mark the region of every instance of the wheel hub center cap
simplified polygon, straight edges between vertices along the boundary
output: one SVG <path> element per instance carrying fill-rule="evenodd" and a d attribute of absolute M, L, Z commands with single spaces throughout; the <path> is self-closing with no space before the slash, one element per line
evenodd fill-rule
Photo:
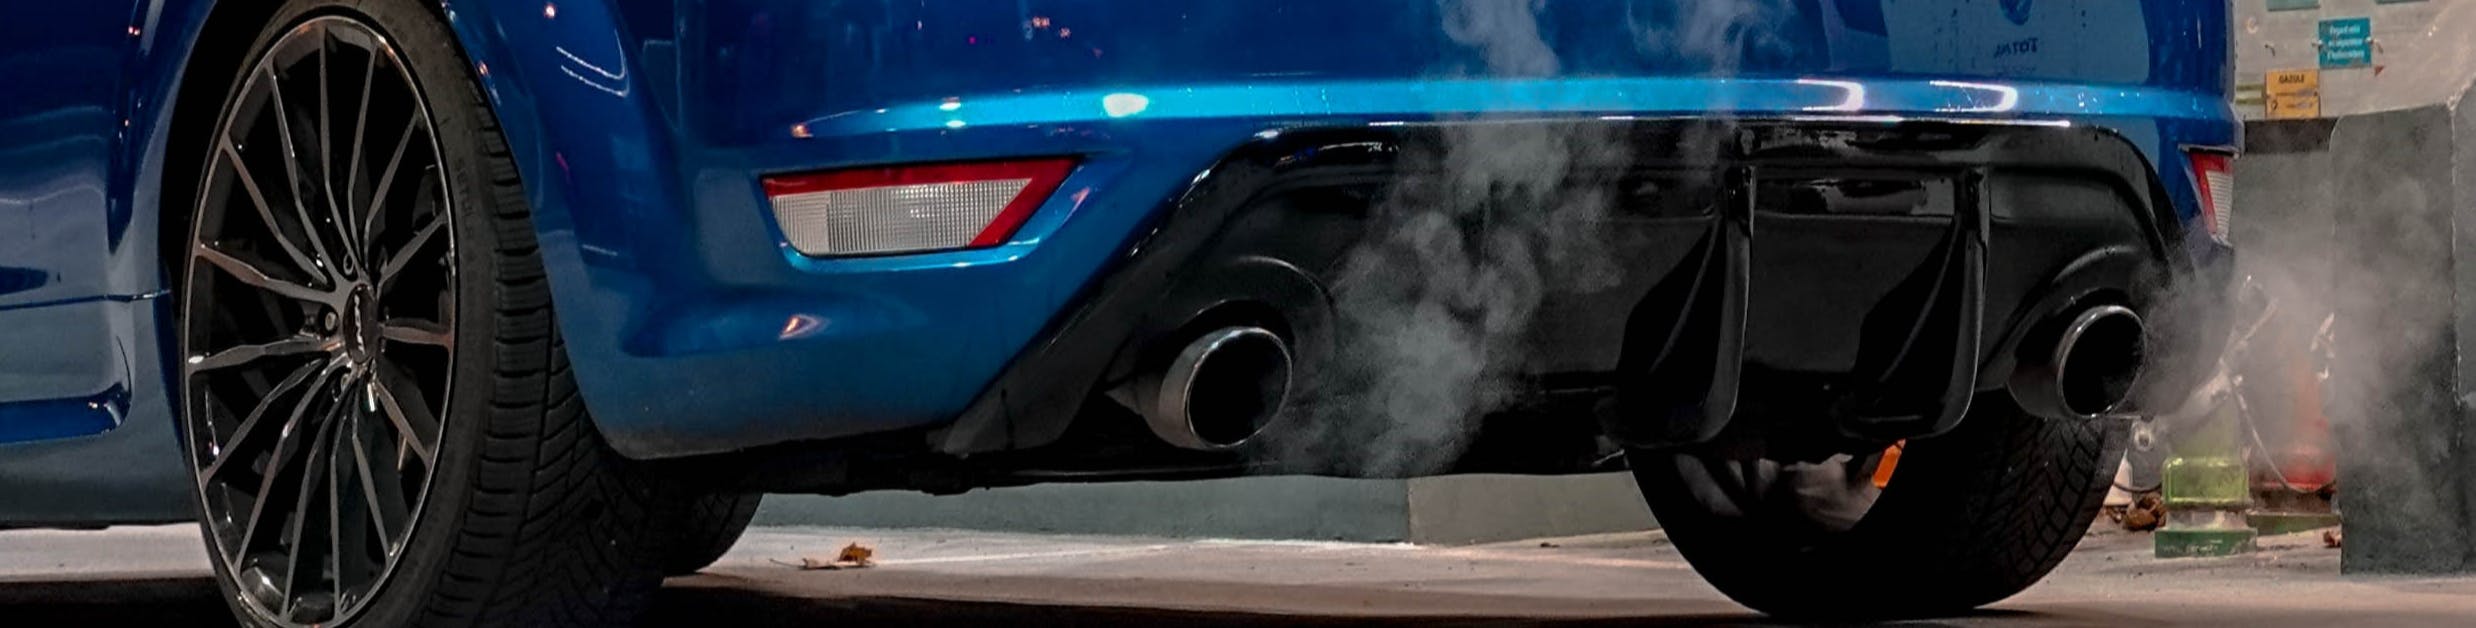
<path fill-rule="evenodd" d="M 366 366 L 372 361 L 379 340 L 378 335 L 381 326 L 377 319 L 372 291 L 365 285 L 353 289 L 344 306 L 337 335 L 343 340 L 345 355 L 355 366 Z"/>

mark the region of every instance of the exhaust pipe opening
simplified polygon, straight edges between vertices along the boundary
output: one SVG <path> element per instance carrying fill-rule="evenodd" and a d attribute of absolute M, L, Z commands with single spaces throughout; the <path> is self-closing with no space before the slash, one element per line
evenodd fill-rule
<path fill-rule="evenodd" d="M 2111 306 L 2086 312 L 2076 322 L 2057 351 L 2064 356 L 2057 371 L 2066 408 L 2082 416 L 2097 416 L 2116 409 L 2128 398 L 2143 365 L 2146 332 L 2139 318 L 2128 309 Z"/>
<path fill-rule="evenodd" d="M 2140 317 L 2127 307 L 2109 305 L 2090 308 L 2057 325 L 2049 324 L 2051 342 L 2039 351 L 2026 351 L 2014 379 L 2013 394 L 2029 412 L 2045 417 L 2089 419 L 2100 417 L 2119 408 L 2128 400 L 2145 363 L 2146 328 Z"/>
<path fill-rule="evenodd" d="M 1264 430 L 1280 413 L 1290 394 L 1293 367 L 1290 347 L 1279 335 L 1259 327 L 1229 327 L 1207 333 L 1188 344 L 1164 370 L 1140 379 L 1114 396 L 1141 414 L 1152 431 L 1169 444 L 1187 449 L 1222 450 L 1238 447 Z"/>

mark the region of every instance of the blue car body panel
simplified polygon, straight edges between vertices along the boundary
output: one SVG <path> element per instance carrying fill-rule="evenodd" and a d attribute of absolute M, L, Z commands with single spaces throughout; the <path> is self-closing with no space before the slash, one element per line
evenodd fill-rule
<path fill-rule="evenodd" d="M 186 0 L 102 0 L 76 3 L 10 2 L 0 14 L 0 116 L 0 525 L 170 521 L 191 517 L 189 475 L 177 449 L 167 373 L 172 357 L 158 234 L 161 172 L 175 89 L 211 3 Z"/>
<path fill-rule="evenodd" d="M 2240 134 L 2227 94 L 2232 86 L 2225 1 L 1687 0 L 1538 3 L 1536 19 L 1470 23 L 1471 7 L 1532 5 L 1431 0 L 451 0 L 439 3 L 484 83 L 527 184 L 565 336 L 587 404 L 610 441 L 624 453 L 647 458 L 713 453 L 950 422 L 1101 274 L 1171 199 L 1233 148 L 1260 134 L 1307 128 L 1498 118 L 1704 118 L 1882 120 L 1927 118 L 2101 127 L 2121 136 L 2149 159 L 2161 188 L 2187 223 L 2199 219 L 2198 196 L 2179 153 L 2187 147 L 2232 147 Z M 75 518 L 26 506 L 45 486 L 119 486 L 130 495 L 177 495 L 185 481 L 172 438 L 157 202 L 171 101 L 213 3 L 204 0 L 0 1 L 0 523 Z M 1004 246 L 919 256 L 819 260 L 797 254 L 772 226 L 760 175 L 896 163 L 1073 156 L 1080 166 Z M 2197 260 L 2226 252 L 2190 228 L 2185 251 Z M 95 519 L 145 519 L 137 510 L 86 515 Z"/>

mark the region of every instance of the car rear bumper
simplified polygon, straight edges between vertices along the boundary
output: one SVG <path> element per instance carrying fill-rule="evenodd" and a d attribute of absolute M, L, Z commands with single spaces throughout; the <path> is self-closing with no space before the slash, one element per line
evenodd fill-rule
<path fill-rule="evenodd" d="M 1184 270 L 1210 261 L 1163 262 L 1167 225 L 1185 225 L 1199 198 L 1248 203 L 1288 171 L 1308 169 L 1294 152 L 1301 142 L 1400 143 L 1446 128 L 1478 125 L 1595 134 L 1645 150 L 1642 163 L 1695 164 L 1712 177 L 1727 176 L 1726 163 L 1812 174 L 1841 167 L 1894 174 L 1953 203 L 1970 194 L 1988 207 L 1985 262 L 1974 372 L 1937 375 L 1970 380 L 1968 391 L 1999 388 L 2020 326 L 2062 307 L 2056 283 L 2065 269 L 2105 262 L 2099 285 L 2143 302 L 2170 276 L 2177 290 L 2211 291 L 2188 278 L 2226 251 L 2186 227 L 2197 213 L 2182 167 L 2153 168 L 2159 154 L 2180 161 L 2176 146 L 2227 143 L 2223 126 L 2200 117 L 2104 118 L 1993 119 L 1754 115 L 1732 122 L 1686 117 L 1680 112 L 1624 115 L 1504 114 L 1043 120 L 957 134 L 981 140 L 920 156 L 927 161 L 1080 154 L 1081 165 L 1011 242 L 992 249 L 878 258 L 824 259 L 802 256 L 781 243 L 748 170 L 702 176 L 685 230 L 633 230 L 606 246 L 578 247 L 595 281 L 584 301 L 562 297 L 562 314 L 589 403 L 612 441 L 633 456 L 670 457 L 941 425 L 934 446 L 957 454 L 1036 446 L 1056 437 L 1129 350 L 1183 322 L 1162 317 L 1161 300 L 1226 297 L 1177 290 L 1214 284 Z M 1788 277 L 1743 276 L 1754 304 L 1737 361 L 1783 372 L 1814 373 L 1848 368 L 1860 350 L 1850 334 L 1945 233 L 1952 217 L 1885 219 L 1844 231 L 1829 218 L 1781 215 L 1757 220 L 1754 271 Z M 1543 308 L 1560 363 L 1535 365 L 1540 373 L 1613 375 L 1624 322 L 1650 281 L 1670 276 L 1698 241 L 1690 225 L 1633 234 L 1657 245 L 1624 252 L 1630 282 L 1620 290 Z M 1921 133 L 1982 143 L 1863 157 L 1663 154 L 1657 135 L 1688 127 Z M 855 128 L 810 128 L 810 137 L 761 154 L 796 165 L 759 172 L 796 172 L 834 165 L 792 155 L 841 154 L 884 137 Z M 1325 270 L 1361 225 L 1322 225 L 1283 231 L 1295 267 Z M 628 246 L 672 251 L 697 264 L 626 268 Z M 1851 314 L 1811 326 L 1778 317 L 1808 310 Z M 947 125 L 922 117 L 908 133 L 946 139 Z M 1305 290 L 1322 290 L 1332 278 L 1309 271 Z M 1127 284 L 1154 264 L 1173 264 L 1143 283 Z M 1356 186 L 1402 174 L 1378 167 Z M 1210 230 L 1189 236 L 1197 247 L 1223 236 Z M 2070 197 L 2112 209 L 2058 207 Z M 2070 174 L 2059 189 L 2038 172 Z M 1811 251 L 1814 257 L 1773 257 L 1773 251 Z M 2093 228 L 2077 241 L 2054 237 Z"/>
<path fill-rule="evenodd" d="M 1851 14 L 1822 4 L 1740 24 L 1762 50 L 1638 50 L 1639 37 L 1695 16 L 1634 12 L 1629 3 L 1552 3 L 1533 17 L 1561 62 L 1544 74 L 1494 66 L 1484 44 L 1455 34 L 1465 18 L 1431 2 L 1124 3 L 1100 0 L 963 0 L 925 4 L 632 0 L 544 5 L 500 0 L 462 4 L 448 14 L 490 97 L 525 179 L 580 390 L 606 436 L 626 455 L 657 458 L 728 452 L 760 445 L 938 426 L 957 420 L 1105 278 L 1199 177 L 1265 132 L 1478 120 L 1826 120 L 1872 124 L 1927 119 L 2054 123 L 2110 131 L 2138 152 L 2177 223 L 2197 219 L 2197 198 L 2179 154 L 2188 146 L 2233 147 L 2239 130 L 2226 100 L 2224 7 L 2204 0 L 2113 4 L 2023 21 L 1987 4 L 1957 3 Z M 760 177 L 852 167 L 1073 156 L 1081 165 L 1009 243 L 985 250 L 865 259 L 816 259 L 793 252 L 770 221 Z M 2025 37 L 2049 43 L 2037 55 L 1988 57 L 1957 53 Z M 2216 255 L 2206 238 L 2184 238 L 2182 256 Z M 1730 57 L 1724 77 L 1711 54 Z"/>

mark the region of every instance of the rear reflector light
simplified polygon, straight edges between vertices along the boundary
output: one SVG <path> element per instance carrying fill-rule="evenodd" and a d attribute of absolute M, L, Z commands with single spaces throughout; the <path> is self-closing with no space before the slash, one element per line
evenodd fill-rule
<path fill-rule="evenodd" d="M 2231 244 L 2230 229 L 2232 214 L 2235 207 L 2235 182 L 2232 170 L 2233 156 L 2225 153 L 2201 151 L 2189 153 L 2194 179 L 2200 191 L 2203 222 L 2212 240 L 2222 244 Z"/>
<path fill-rule="evenodd" d="M 945 164 L 862 169 L 765 178 L 763 184 L 779 226 L 794 249 L 811 256 L 883 255 L 987 247 L 1005 243 L 1042 202 L 1052 195 L 1074 165 L 1071 159 Z"/>

